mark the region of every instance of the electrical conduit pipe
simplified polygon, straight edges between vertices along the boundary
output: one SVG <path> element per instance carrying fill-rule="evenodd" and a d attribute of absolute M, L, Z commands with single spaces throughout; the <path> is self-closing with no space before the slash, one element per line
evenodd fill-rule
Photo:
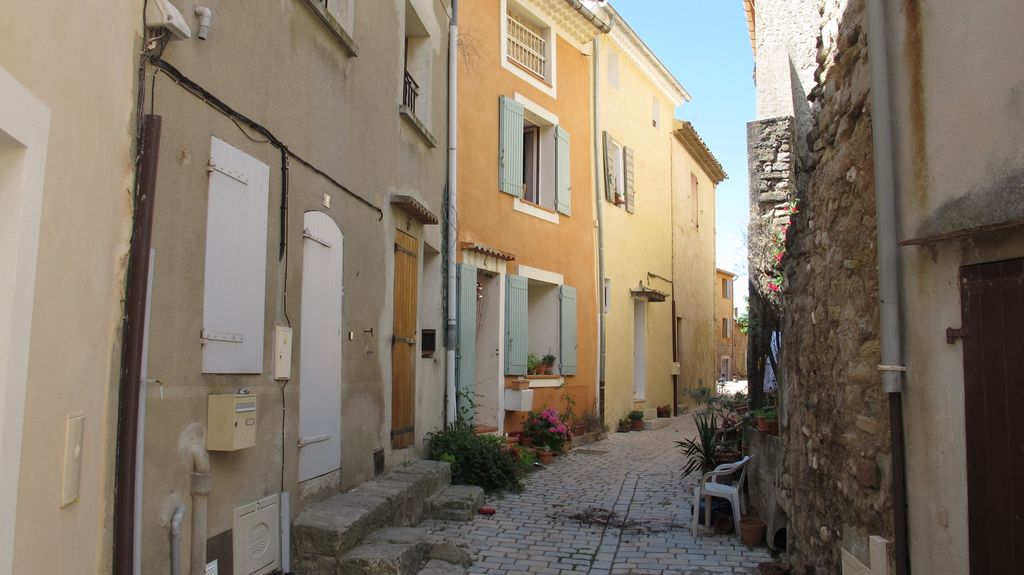
<path fill-rule="evenodd" d="M 212 476 L 208 451 L 202 445 L 193 444 L 191 448 L 193 467 L 191 475 L 192 515 L 190 575 L 204 575 L 206 564 L 207 516 L 207 497 L 212 489 Z"/>
<path fill-rule="evenodd" d="M 447 240 L 447 262 L 446 375 L 446 423 L 453 423 L 456 418 L 457 395 L 456 368 L 456 322 L 457 298 L 456 285 L 457 281 L 456 262 L 457 227 L 456 222 L 457 191 L 457 89 L 458 21 L 458 0 L 451 0 L 451 13 L 449 25 L 448 100 L 448 203 L 446 212 Z"/>
<path fill-rule="evenodd" d="M 180 575 L 180 554 L 181 532 L 181 526 L 185 510 L 184 505 L 179 504 L 175 506 L 170 525 L 170 575 Z"/>

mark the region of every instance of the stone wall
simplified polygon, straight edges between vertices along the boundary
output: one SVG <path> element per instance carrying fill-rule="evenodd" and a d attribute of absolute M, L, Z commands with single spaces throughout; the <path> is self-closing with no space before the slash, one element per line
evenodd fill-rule
<path fill-rule="evenodd" d="M 812 154 L 804 168 L 807 187 L 800 190 L 800 211 L 791 230 L 785 269 L 788 283 L 783 298 L 783 329 L 785 345 L 786 416 L 781 434 L 786 444 L 783 489 L 791 495 L 789 537 L 791 558 L 798 573 L 839 573 L 841 546 L 866 563 L 868 536 L 892 537 L 890 441 L 887 423 L 887 402 L 876 367 L 880 360 L 878 325 L 875 212 L 866 26 L 863 0 L 820 0 L 821 34 L 818 39 L 817 83 L 809 95 L 813 122 L 806 140 Z"/>

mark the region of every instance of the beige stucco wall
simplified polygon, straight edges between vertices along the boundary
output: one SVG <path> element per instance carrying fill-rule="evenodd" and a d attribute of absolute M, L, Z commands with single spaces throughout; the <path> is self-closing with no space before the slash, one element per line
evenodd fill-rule
<path fill-rule="evenodd" d="M 717 378 L 715 351 L 715 184 L 701 168 L 681 143 L 674 136 L 671 141 L 673 205 L 673 247 L 675 254 L 673 265 L 677 323 L 679 327 L 677 335 L 678 359 L 681 371 L 678 380 L 680 390 L 713 385 Z M 691 183 L 691 173 L 698 177 L 698 211 L 695 225 Z M 680 393 L 680 403 L 686 403 L 686 397 Z"/>
<path fill-rule="evenodd" d="M 901 240 L 1013 218 L 1021 218 L 1024 210 L 1020 185 L 1024 155 L 1024 77 L 1021 73 L 1018 25 L 1024 18 L 1024 4 L 1010 0 L 1002 0 L 980 7 L 931 2 L 909 11 L 888 6 L 891 77 L 900 79 L 893 85 Z M 948 574 L 968 572 L 968 542 L 963 360 L 963 343 L 946 344 L 945 328 L 961 326 L 959 266 L 1024 257 L 1024 233 L 1019 229 L 933 243 L 927 247 L 900 247 L 906 374 L 905 408 L 911 563 L 917 571 Z"/>
<path fill-rule="evenodd" d="M 0 1 L 0 65 L 51 113 L 43 189 L 22 438 L 13 555 L 0 556 L 0 573 L 101 573 L 110 571 L 112 480 L 120 340 L 118 335 L 131 210 L 134 72 L 141 17 L 141 2 L 20 3 Z M 85 415 L 79 500 L 61 510 L 60 503 L 65 418 L 80 413 Z M 4 461 L 5 466 L 18 466 L 20 461 Z"/>
<path fill-rule="evenodd" d="M 610 280 L 606 323 L 605 417 L 612 424 L 631 410 L 670 404 L 673 400 L 671 371 L 672 353 L 672 311 L 671 296 L 663 302 L 647 302 L 646 347 L 646 395 L 641 398 L 634 398 L 634 299 L 629 291 L 641 284 L 671 295 L 672 284 L 648 273 L 672 280 L 673 276 L 672 237 L 671 135 L 674 103 L 640 70 L 615 38 L 602 36 L 600 46 L 600 127 L 624 146 L 634 150 L 635 213 L 628 213 L 624 207 L 605 200 L 604 157 L 600 158 L 601 177 L 598 186 L 603 208 L 603 231 L 605 250 L 605 277 Z M 618 60 L 618 88 L 609 83 L 609 56 L 614 51 Z M 660 119 L 656 128 L 652 124 L 653 98 L 658 100 Z"/>
<path fill-rule="evenodd" d="M 172 504 L 180 499 L 190 510 L 188 445 L 198 426 L 206 423 L 207 395 L 246 388 L 261 400 L 256 447 L 238 451 L 210 453 L 214 486 L 209 498 L 208 536 L 232 529 L 233 509 L 282 490 L 290 492 L 292 516 L 317 500 L 311 485 L 323 488 L 322 496 L 373 477 L 373 449 L 384 448 L 387 467 L 421 453 L 424 434 L 442 425 L 444 356 L 440 304 L 440 257 L 419 258 L 430 267 L 420 271 L 419 327 L 437 329 L 440 344 L 434 359 L 417 359 L 416 448 L 391 451 L 391 355 L 394 237 L 399 228 L 438 252 L 441 248 L 439 226 L 424 226 L 388 203 L 392 194 L 412 195 L 439 216 L 445 173 L 447 20 L 438 2 L 413 1 L 430 34 L 431 76 L 418 78 L 421 91 L 432 91 L 429 110 L 418 107 L 438 145 L 432 149 L 399 113 L 402 96 L 404 1 L 357 2 L 352 33 L 359 55 L 351 58 L 302 0 L 261 3 L 218 1 L 209 40 L 172 41 L 162 57 L 229 105 L 269 129 L 294 152 L 383 210 L 383 218 L 295 160 L 290 162 L 287 265 L 278 259 L 281 190 L 280 153 L 273 145 L 251 140 L 230 120 L 160 74 L 155 83 L 155 113 L 164 117 L 153 240 L 155 253 L 148 377 L 163 384 L 150 386 L 147 396 L 143 525 L 143 563 L 157 572 L 167 568 L 167 518 Z M 206 225 L 207 171 L 211 134 L 267 164 L 270 170 L 264 334 L 263 373 L 258 375 L 201 375 L 201 349 L 198 336 L 202 327 Z M 304 211 L 328 213 L 344 234 L 344 293 L 342 330 L 341 471 L 303 486 L 297 485 L 299 396 L 302 392 L 301 337 Z M 285 388 L 272 378 L 273 325 L 293 326 L 292 378 Z M 183 554 L 189 554 L 190 529 L 187 521 L 183 531 Z M 179 2 L 181 10 L 188 15 L 196 2 Z M 332 196 L 330 209 L 321 204 L 322 193 Z M 265 138 L 246 130 L 257 141 Z"/>

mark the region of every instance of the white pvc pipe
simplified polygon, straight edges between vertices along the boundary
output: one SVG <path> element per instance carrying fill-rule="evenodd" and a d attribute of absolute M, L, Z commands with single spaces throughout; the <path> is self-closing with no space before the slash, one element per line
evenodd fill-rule
<path fill-rule="evenodd" d="M 180 575 L 181 561 L 180 554 L 181 532 L 181 526 L 185 510 L 184 505 L 178 504 L 175 508 L 171 519 L 170 530 L 170 575 Z"/>
<path fill-rule="evenodd" d="M 205 448 L 199 444 L 193 444 L 191 450 L 193 469 L 191 476 L 191 491 L 193 507 L 192 516 L 191 549 L 190 574 L 195 575 L 205 575 L 206 561 L 207 519 L 207 496 L 212 489 L 212 478 L 209 455 Z"/>
<path fill-rule="evenodd" d="M 452 0 L 449 28 L 448 113 L 448 199 L 446 223 L 447 227 L 447 271 L 446 382 L 447 397 L 446 412 L 446 423 L 454 422 L 456 417 L 457 394 L 456 389 L 456 334 L 457 286 L 456 263 L 457 228 L 456 222 L 457 190 L 457 106 L 458 0 Z"/>

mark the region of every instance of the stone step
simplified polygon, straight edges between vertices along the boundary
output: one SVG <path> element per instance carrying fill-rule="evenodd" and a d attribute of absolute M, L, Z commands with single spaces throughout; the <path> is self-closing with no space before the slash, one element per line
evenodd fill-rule
<path fill-rule="evenodd" d="M 651 419 L 644 419 L 644 430 L 657 430 L 665 428 L 671 425 L 673 418 L 655 418 Z"/>
<path fill-rule="evenodd" d="M 484 490 L 476 486 L 452 485 L 437 492 L 426 501 L 424 511 L 426 517 L 454 521 L 469 521 L 476 515 L 477 511 L 484 501 Z"/>
<path fill-rule="evenodd" d="M 373 531 L 383 526 L 396 525 L 412 525 L 422 520 L 425 501 L 436 492 L 450 484 L 451 472 L 448 463 L 422 460 L 402 465 L 381 477 L 367 482 L 350 491 L 333 496 L 302 512 L 294 521 L 292 530 L 297 561 L 325 570 L 332 561 L 339 559 Z"/>
<path fill-rule="evenodd" d="M 424 529 L 406 527 L 381 529 L 368 537 L 364 543 L 348 552 L 339 559 L 337 573 L 348 575 L 412 575 L 428 568 L 437 573 L 464 573 L 465 567 L 471 564 L 471 558 L 465 550 L 427 533 Z"/>

